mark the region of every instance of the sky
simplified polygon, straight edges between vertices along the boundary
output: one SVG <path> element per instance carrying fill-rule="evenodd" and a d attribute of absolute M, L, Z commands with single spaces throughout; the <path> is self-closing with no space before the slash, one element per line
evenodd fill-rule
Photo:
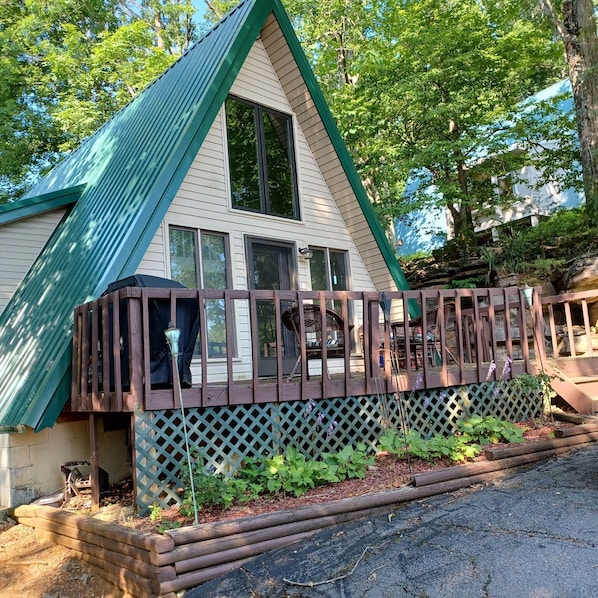
<path fill-rule="evenodd" d="M 192 0 L 192 5 L 196 8 L 197 12 L 195 16 L 195 18 L 199 25 L 203 19 L 203 16 L 206 10 L 206 5 L 205 0 Z"/>

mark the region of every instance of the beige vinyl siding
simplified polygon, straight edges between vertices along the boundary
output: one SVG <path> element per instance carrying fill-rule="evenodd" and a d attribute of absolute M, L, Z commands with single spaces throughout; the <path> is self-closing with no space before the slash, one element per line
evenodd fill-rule
<path fill-rule="evenodd" d="M 301 221 L 297 221 L 232 209 L 230 203 L 224 110 L 221 110 L 173 201 L 160 229 L 137 271 L 168 276 L 169 271 L 167 242 L 169 225 L 173 225 L 220 232 L 228 234 L 232 265 L 231 272 L 233 289 L 248 289 L 245 252 L 247 236 L 295 243 L 297 247 L 305 245 L 326 247 L 348 251 L 352 288 L 356 290 L 374 290 L 375 286 L 322 174 L 301 127 L 296 124 L 295 130 L 300 196 Z M 289 113 L 293 112 L 262 43 L 258 39 L 232 87 L 231 94 Z M 235 363 L 235 378 L 247 378 L 251 376 L 249 325 L 247 304 L 239 302 L 235 307 L 238 359 Z M 308 264 L 303 260 L 296 260 L 298 285 L 300 289 L 310 289 Z M 226 377 L 225 362 L 220 368 L 211 366 L 210 373 L 217 378 Z M 193 379 L 199 382 L 201 374 L 199 367 L 193 367 Z M 219 362 L 211 359 L 210 364 Z"/>
<path fill-rule="evenodd" d="M 165 253 L 167 246 L 164 240 L 164 223 L 159 228 L 143 258 L 137 270 L 138 273 L 166 278 L 169 278 L 166 271 L 165 257 Z"/>
<path fill-rule="evenodd" d="M 2 312 L 25 275 L 31 267 L 51 235 L 63 217 L 65 210 L 61 209 L 6 224 L 0 227 L 0 263 L 4 264 L 0 272 L 0 313 Z"/>

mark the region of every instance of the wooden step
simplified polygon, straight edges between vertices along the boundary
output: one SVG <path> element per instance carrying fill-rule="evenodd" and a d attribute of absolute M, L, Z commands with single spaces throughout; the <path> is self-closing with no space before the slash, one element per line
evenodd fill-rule
<path fill-rule="evenodd" d="M 576 358 L 566 357 L 564 358 L 557 358 L 555 361 L 557 368 L 564 374 L 570 378 L 587 377 L 598 377 L 598 357 L 582 357 Z"/>
<path fill-rule="evenodd" d="M 598 412 L 598 402 L 594 400 L 591 385 L 587 385 L 579 383 L 575 383 L 571 377 L 561 369 L 555 368 L 549 372 L 552 378 L 551 384 L 556 393 L 579 413 L 592 415 Z M 576 378 L 580 378 L 578 372 Z M 598 397 L 598 391 L 596 396 Z"/>
<path fill-rule="evenodd" d="M 576 377 L 569 379 L 573 382 L 579 387 L 587 394 L 593 398 L 598 398 L 598 377 Z"/>

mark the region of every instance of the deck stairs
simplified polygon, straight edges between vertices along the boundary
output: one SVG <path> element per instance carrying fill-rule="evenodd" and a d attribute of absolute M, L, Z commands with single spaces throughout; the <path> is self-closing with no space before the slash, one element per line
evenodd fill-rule
<path fill-rule="evenodd" d="M 573 359 L 569 358 L 558 358 L 548 367 L 548 372 L 552 379 L 551 384 L 557 394 L 579 413 L 593 415 L 598 414 L 598 357 L 594 356 Z"/>

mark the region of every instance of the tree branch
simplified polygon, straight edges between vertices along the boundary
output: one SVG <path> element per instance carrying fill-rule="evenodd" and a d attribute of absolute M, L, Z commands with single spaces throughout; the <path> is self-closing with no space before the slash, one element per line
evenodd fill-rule
<path fill-rule="evenodd" d="M 305 587 L 313 587 L 317 586 L 336 582 L 351 576 L 352 575 L 363 558 L 368 549 L 371 549 L 372 547 L 368 545 L 364 549 L 362 553 L 355 564 L 352 568 L 347 574 L 333 578 L 321 581 L 313 582 L 314 581 L 306 582 L 300 582 L 294 581 L 284 578 L 283 579 L 284 582 L 290 585 Z"/>
<path fill-rule="evenodd" d="M 223 15 L 214 7 L 213 3 L 209 0 L 204 0 L 209 10 L 211 10 L 214 15 L 219 19 L 221 19 Z"/>

